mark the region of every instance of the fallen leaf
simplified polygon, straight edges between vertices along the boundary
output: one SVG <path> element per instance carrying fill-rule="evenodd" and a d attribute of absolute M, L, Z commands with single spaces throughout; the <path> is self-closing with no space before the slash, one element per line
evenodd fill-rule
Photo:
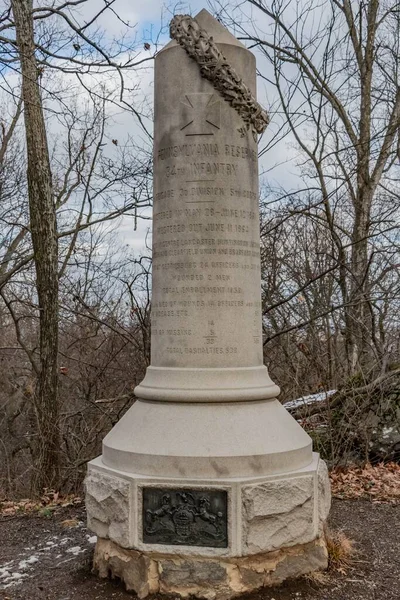
<path fill-rule="evenodd" d="M 70 528 L 75 527 L 79 525 L 79 521 L 76 519 L 69 519 L 62 521 L 61 524 L 64 527 L 68 527 Z"/>

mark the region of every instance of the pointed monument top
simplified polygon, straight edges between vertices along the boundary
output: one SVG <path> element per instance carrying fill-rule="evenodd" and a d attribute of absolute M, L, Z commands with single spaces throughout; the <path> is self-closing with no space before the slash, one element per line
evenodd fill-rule
<path fill-rule="evenodd" d="M 207 31 L 208 35 L 213 37 L 214 42 L 238 46 L 244 48 L 245 47 L 235 36 L 231 34 L 225 26 L 224 26 L 216 19 L 205 9 L 203 9 L 194 17 L 201 27 Z"/>
<path fill-rule="evenodd" d="M 236 46 L 243 48 L 246 47 L 238 40 L 218 21 L 205 9 L 202 9 L 194 18 L 202 28 L 206 31 L 209 36 L 211 36 L 216 44 L 224 44 Z M 161 51 L 177 45 L 176 40 L 171 40 Z"/>

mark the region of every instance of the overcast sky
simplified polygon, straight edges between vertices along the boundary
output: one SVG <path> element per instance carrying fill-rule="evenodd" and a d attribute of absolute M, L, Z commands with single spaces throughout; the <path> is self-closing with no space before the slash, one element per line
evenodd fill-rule
<path fill-rule="evenodd" d="M 173 14 L 197 14 L 202 8 L 206 8 L 212 13 L 212 8 L 206 0 L 194 0 L 172 4 L 167 4 L 162 0 L 117 0 L 112 6 L 120 19 L 131 26 L 135 26 L 135 30 L 138 40 L 150 42 L 154 52 L 154 42 L 158 41 L 158 48 L 169 42 L 168 24 Z M 288 138 L 275 147 L 273 152 L 265 154 L 260 164 L 260 173 L 264 173 L 264 180 L 273 185 L 287 184 L 292 180 L 295 187 L 297 179 L 294 164 L 295 152 Z M 133 228 L 133 217 L 125 217 L 119 224 L 119 233 L 122 241 L 139 253 L 144 247 L 145 238 L 151 226 L 151 221 L 139 219 L 137 232 Z M 99 18 L 98 24 L 110 38 L 118 38 L 126 28 L 118 18 L 107 11 Z M 135 134 L 135 124 L 132 115 L 121 113 L 115 118 L 115 127 L 113 127 L 113 137 L 123 140 L 128 131 L 133 135 Z M 152 65 L 145 72 L 141 71 L 139 77 L 141 92 L 152 100 L 153 96 L 153 80 Z M 90 0 L 76 9 L 84 20 L 89 20 L 98 9 L 100 0 Z M 268 109 L 272 101 L 271 92 L 261 80 L 258 85 L 258 99 L 263 106 Z M 274 120 L 264 135 L 268 138 L 274 135 Z M 150 129 L 153 123 L 148 123 Z M 260 67 L 260 57 L 258 63 Z"/>

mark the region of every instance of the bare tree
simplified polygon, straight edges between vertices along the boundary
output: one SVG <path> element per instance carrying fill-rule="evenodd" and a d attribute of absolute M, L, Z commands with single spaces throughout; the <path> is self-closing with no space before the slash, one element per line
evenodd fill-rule
<path fill-rule="evenodd" d="M 35 392 L 32 397 L 35 410 L 34 440 L 35 464 L 33 485 L 37 493 L 44 487 L 58 487 L 60 479 L 61 426 L 57 360 L 59 319 L 59 282 L 76 279 L 77 270 L 86 262 L 79 259 L 86 251 L 85 232 L 96 229 L 107 235 L 107 224 L 124 216 L 148 218 L 142 211 L 151 201 L 151 157 L 149 149 L 151 138 L 146 122 L 147 100 L 140 92 L 140 71 L 153 57 L 135 38 L 133 28 L 118 17 L 112 0 L 90 14 L 87 0 L 35 4 L 30 0 L 14 1 L 0 15 L 1 43 L 0 65 L 2 93 L 15 98 L 15 111 L 9 124 L 4 121 L 0 161 L 2 168 L 9 161 L 13 144 L 20 141 L 18 124 L 23 103 L 26 142 L 21 145 L 23 158 L 26 149 L 29 212 L 24 195 L 24 176 L 19 184 L 18 202 L 9 198 L 2 208 L 1 223 L 6 235 L 1 244 L 0 283 L 1 296 L 15 327 L 16 343 L 27 353 L 34 376 Z M 136 120 L 136 139 L 127 138 L 123 141 L 109 134 L 113 117 L 122 109 Z M 125 28 L 126 33 L 108 43 L 104 42 L 96 20 L 107 11 Z M 21 86 L 9 83 L 12 71 L 20 72 Z M 114 152 L 105 152 L 105 146 L 111 146 Z M 35 330 L 40 338 L 36 349 Z M 35 266 L 35 278 L 31 271 L 32 262 Z M 60 129 L 65 137 L 60 144 Z M 5 187 L 0 192 L 4 198 Z"/>
<path fill-rule="evenodd" d="M 232 2 L 227 6 L 217 3 L 216 8 L 221 18 L 233 26 L 238 36 L 260 52 L 260 77 L 268 87 L 271 100 L 275 89 L 275 98 L 271 103 L 273 135 L 261 147 L 261 156 L 286 136 L 301 153 L 300 163 L 304 189 L 286 190 L 281 195 L 280 208 L 292 204 L 282 219 L 306 215 L 309 220 L 320 223 L 330 240 L 330 252 L 336 264 L 335 277 L 340 287 L 341 300 L 335 303 L 342 311 L 344 322 L 343 330 L 349 375 L 361 371 L 366 374 L 373 368 L 383 368 L 391 348 L 378 333 L 382 310 L 382 284 L 392 276 L 391 291 L 398 262 L 398 245 L 396 251 L 400 198 L 398 182 L 399 167 L 400 88 L 399 75 L 400 15 L 398 2 L 359 1 L 355 2 L 334 0 L 317 5 L 301 0 L 294 2 L 254 0 L 243 3 Z"/>
<path fill-rule="evenodd" d="M 27 171 L 30 227 L 35 265 L 39 315 L 39 350 L 40 362 L 37 368 L 38 380 L 33 398 L 37 420 L 37 433 L 36 456 L 38 467 L 34 487 L 37 492 L 44 487 L 57 487 L 59 483 L 59 449 L 60 445 L 58 424 L 59 418 L 57 352 L 58 354 L 58 243 L 56 215 L 46 131 L 40 91 L 38 81 L 39 73 L 36 58 L 33 25 L 32 0 L 11 0 L 21 66 L 22 90 L 25 123 L 27 158 Z"/>

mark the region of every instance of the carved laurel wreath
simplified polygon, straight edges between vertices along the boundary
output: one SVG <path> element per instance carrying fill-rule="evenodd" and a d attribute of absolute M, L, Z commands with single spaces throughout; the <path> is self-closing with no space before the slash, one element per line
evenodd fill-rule
<path fill-rule="evenodd" d="M 247 126 L 239 129 L 242 137 L 244 137 L 246 130 L 251 130 L 254 138 L 257 142 L 257 134 L 263 133 L 269 122 L 269 116 L 253 96 L 250 90 L 236 72 L 229 64 L 214 42 L 212 37 L 189 15 L 176 15 L 170 22 L 170 36 L 174 39 L 184 48 L 188 55 L 198 63 L 201 75 L 210 81 L 223 97 L 237 112 Z"/>

